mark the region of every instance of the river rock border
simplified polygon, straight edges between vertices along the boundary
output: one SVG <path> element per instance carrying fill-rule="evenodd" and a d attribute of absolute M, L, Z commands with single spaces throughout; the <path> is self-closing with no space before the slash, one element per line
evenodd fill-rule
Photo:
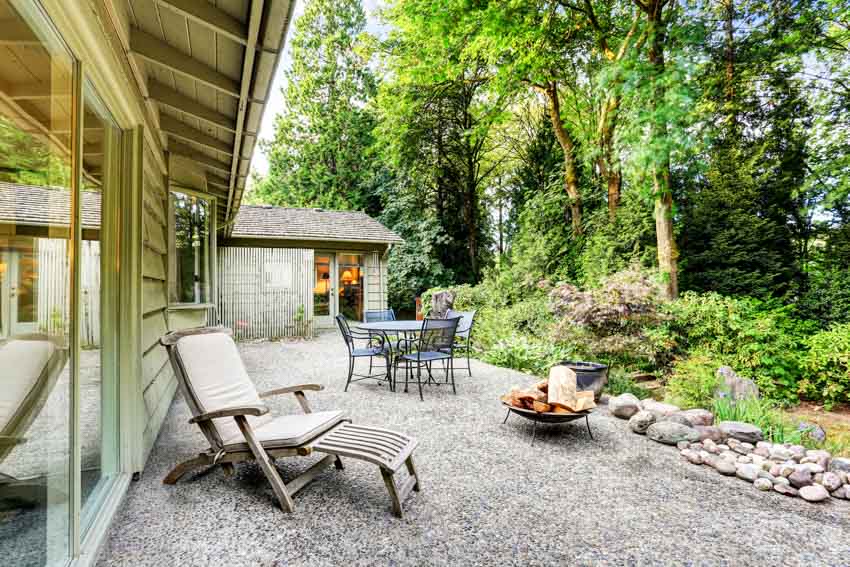
<path fill-rule="evenodd" d="M 850 500 L 850 459 L 834 457 L 827 451 L 807 449 L 800 445 L 771 443 L 763 439 L 763 432 L 755 425 L 739 422 L 721 422 L 715 425 L 713 413 L 703 409 L 681 410 L 676 406 L 651 400 L 640 400 L 631 393 L 609 398 L 609 411 L 616 417 L 628 420 L 629 427 L 635 434 L 642 434 L 659 443 L 678 447 L 682 457 L 691 464 L 711 467 L 722 475 L 735 477 L 752 484 L 755 489 L 762 491 L 774 491 L 790 497 L 799 496 L 808 502 L 822 502 L 831 498 Z"/>

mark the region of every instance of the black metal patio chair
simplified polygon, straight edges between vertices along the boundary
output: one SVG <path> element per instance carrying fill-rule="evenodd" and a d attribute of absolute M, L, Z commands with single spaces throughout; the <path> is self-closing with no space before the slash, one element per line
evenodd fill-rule
<path fill-rule="evenodd" d="M 434 362 L 443 362 L 446 366 L 446 381 L 451 380 L 453 391 L 456 395 L 456 389 L 453 368 L 453 352 L 455 341 L 455 334 L 460 321 L 460 317 L 448 319 L 436 319 L 428 318 L 424 319 L 418 338 L 405 342 L 409 343 L 410 351 L 404 354 L 400 354 L 393 359 L 397 374 L 399 365 L 404 362 L 405 368 L 405 392 L 409 391 L 408 386 L 414 364 L 416 368 L 416 376 L 420 399 L 424 401 L 422 386 L 422 368 L 426 367 L 428 379 L 432 378 L 431 367 Z"/>
<path fill-rule="evenodd" d="M 353 382 L 370 379 L 374 379 L 379 382 L 386 381 L 392 391 L 394 388 L 392 373 L 392 351 L 386 335 L 380 332 L 368 332 L 352 331 L 346 318 L 340 314 L 335 317 L 338 326 L 345 342 L 349 355 L 349 365 L 345 391 L 347 392 L 349 385 Z M 354 374 L 356 359 L 369 357 L 369 375 Z M 375 357 L 383 358 L 385 363 L 385 374 L 372 374 L 372 362 Z M 366 342 L 365 346 L 359 347 L 355 344 L 358 339 Z"/>
<path fill-rule="evenodd" d="M 470 355 L 471 347 L 471 337 L 475 319 L 476 311 L 456 311 L 449 309 L 447 313 L 447 318 L 461 318 L 455 337 L 455 342 L 453 351 L 456 355 L 459 352 L 463 357 L 465 354 L 466 363 L 466 367 L 457 368 L 461 370 L 466 369 L 470 377 L 471 375 Z"/>

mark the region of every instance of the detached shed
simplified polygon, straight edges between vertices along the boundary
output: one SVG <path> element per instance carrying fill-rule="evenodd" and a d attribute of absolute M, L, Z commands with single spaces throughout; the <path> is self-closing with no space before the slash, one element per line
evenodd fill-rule
<path fill-rule="evenodd" d="M 365 213 L 350 211 L 242 205 L 236 218 L 230 236 L 218 245 L 218 310 L 220 323 L 233 329 L 237 338 L 244 339 L 312 335 L 317 329 L 334 327 L 334 317 L 341 313 L 351 320 L 362 320 L 364 310 L 387 309 L 387 254 L 391 246 L 402 241 L 399 236 Z"/>

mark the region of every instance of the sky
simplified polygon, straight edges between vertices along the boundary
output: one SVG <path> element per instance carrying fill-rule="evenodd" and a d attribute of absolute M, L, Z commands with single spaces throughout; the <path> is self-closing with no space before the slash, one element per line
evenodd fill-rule
<path fill-rule="evenodd" d="M 283 106 L 283 90 L 285 86 L 285 71 L 289 68 L 291 60 L 291 41 L 297 20 L 303 13 L 304 7 L 309 0 L 295 0 L 296 4 L 293 14 L 293 21 L 289 27 L 283 53 L 272 86 L 259 132 L 259 140 L 272 140 L 274 133 L 274 122 L 276 116 Z M 385 29 L 378 20 L 375 14 L 379 7 L 384 4 L 386 0 L 362 0 L 362 4 L 367 15 L 367 31 L 381 37 L 385 34 Z M 255 147 L 250 170 L 264 176 L 269 170 L 268 162 L 258 143 Z M 249 190 L 253 178 L 248 177 Z"/>

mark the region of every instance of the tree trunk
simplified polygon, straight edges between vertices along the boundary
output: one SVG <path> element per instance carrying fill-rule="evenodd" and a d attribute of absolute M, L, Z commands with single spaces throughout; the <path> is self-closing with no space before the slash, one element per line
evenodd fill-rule
<path fill-rule="evenodd" d="M 663 279 L 665 296 L 669 299 L 675 299 L 678 294 L 677 252 L 673 228 L 672 210 L 673 204 L 670 182 L 670 158 L 668 150 L 661 150 L 665 154 L 655 157 L 652 171 L 654 198 L 658 262 L 661 275 Z M 652 67 L 653 90 L 652 101 L 653 111 L 652 136 L 656 139 L 665 139 L 668 134 L 667 121 L 659 115 L 658 109 L 665 97 L 665 88 L 662 80 L 665 69 L 664 46 L 666 38 L 666 32 L 663 13 L 664 0 L 653 0 L 647 3 L 650 41 L 648 52 L 648 57 Z"/>
<path fill-rule="evenodd" d="M 570 199 L 569 208 L 573 235 L 577 236 L 583 234 L 582 219 L 582 203 L 579 186 L 578 174 L 575 153 L 575 144 L 570 134 L 564 127 L 560 112 L 559 96 L 556 83 L 552 82 L 547 85 L 545 92 L 549 100 L 548 108 L 555 135 L 563 151 L 564 159 L 564 185 L 566 193 Z"/>

